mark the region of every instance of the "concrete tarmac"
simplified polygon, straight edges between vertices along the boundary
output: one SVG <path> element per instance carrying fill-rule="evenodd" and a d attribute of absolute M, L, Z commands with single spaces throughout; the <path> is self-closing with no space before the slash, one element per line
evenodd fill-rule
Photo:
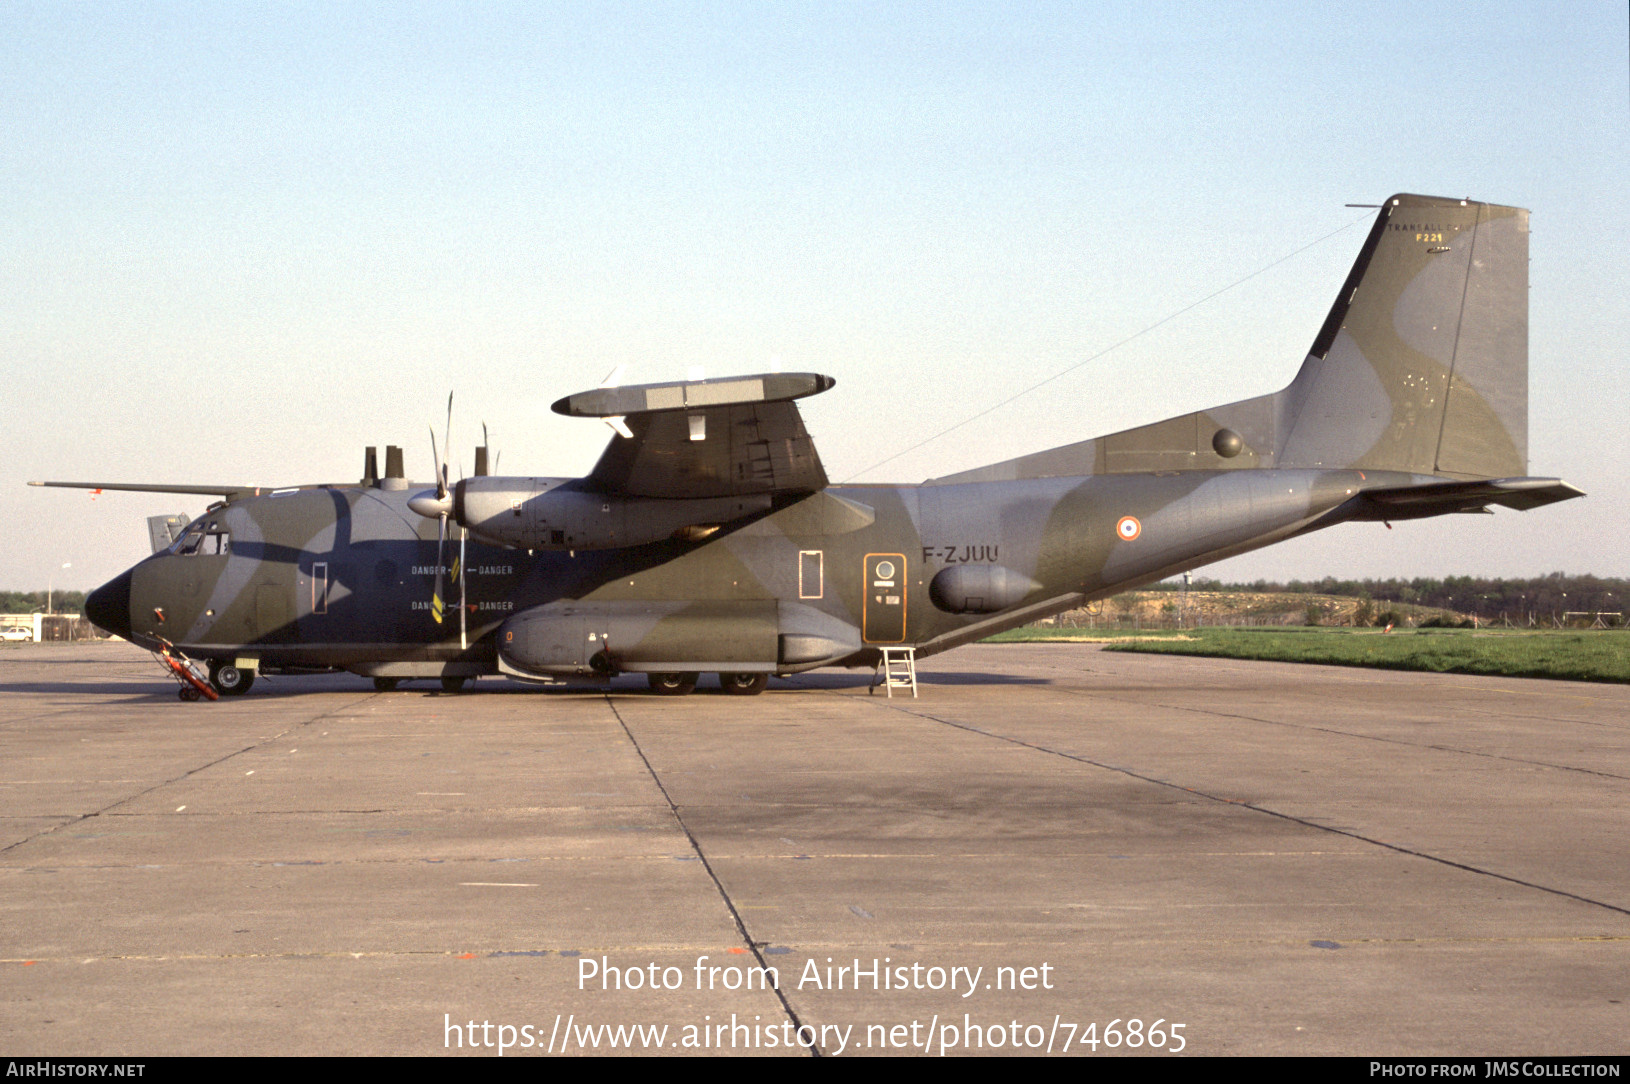
<path fill-rule="evenodd" d="M 456 697 L 427 682 L 383 695 L 351 675 L 263 680 L 243 699 L 183 704 L 148 655 L 124 644 L 0 648 L 0 1052 L 10 1055 L 417 1054 L 663 1053 L 1030 1053 L 1464 1055 L 1617 1054 L 1630 1043 L 1630 687 L 1103 653 L 1091 645 L 978 645 L 922 662 L 920 698 L 869 696 L 861 672 L 824 672 L 776 682 L 760 697 L 654 697 L 629 678 L 603 691 L 539 691 L 488 678 Z"/>

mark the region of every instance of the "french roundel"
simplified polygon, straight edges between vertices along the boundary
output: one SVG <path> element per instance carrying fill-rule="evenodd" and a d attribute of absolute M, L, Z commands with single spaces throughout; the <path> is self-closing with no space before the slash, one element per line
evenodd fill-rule
<path fill-rule="evenodd" d="M 1122 541 L 1131 541 L 1137 539 L 1141 533 L 1141 523 L 1137 518 L 1130 516 L 1125 516 L 1118 521 L 1116 531 Z"/>

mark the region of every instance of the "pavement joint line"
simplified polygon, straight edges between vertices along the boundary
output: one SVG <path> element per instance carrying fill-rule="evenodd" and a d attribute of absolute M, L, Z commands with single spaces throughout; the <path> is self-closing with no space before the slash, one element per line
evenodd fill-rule
<path fill-rule="evenodd" d="M 26 724 L 65 715 L 78 715 L 83 713 L 86 704 L 77 704 L 57 710 L 37 712 L 21 715 L 12 715 L 0 720 L 0 729 L 6 729 L 15 724 Z M 0 692 L 13 692 L 2 684 L 0 684 Z"/>
<path fill-rule="evenodd" d="M 1361 734 L 1334 728 L 1221 711 L 1198 706 L 1156 703 L 1153 707 L 1182 712 L 1190 712 L 1328 734 L 1341 737 L 1399 745 L 1414 748 L 1479 757 L 1563 771 L 1577 772 L 1609 779 L 1630 781 L 1630 776 L 1571 765 L 1504 755 L 1440 744 L 1414 742 L 1398 738 Z M 1147 706 L 1143 702 L 1078 688 L 1063 686 L 1053 690 L 1067 695 L 1084 696 L 1096 701 Z M 1479 714 L 1533 720 L 1533 715 L 1474 708 Z M 1604 728 L 1616 732 L 1624 727 L 1584 720 L 1570 720 L 1569 724 Z M 1079 676 L 1082 671 L 1057 666 L 1046 666 L 1037 668 Z M 990 733 L 968 725 L 963 728 L 979 733 Z"/>
<path fill-rule="evenodd" d="M 1416 747 L 1463 753 L 1470 755 L 1494 757 L 1498 755 L 1444 746 L 1408 742 L 1394 738 L 1373 737 L 1340 730 L 1221 712 L 1211 712 L 1226 717 L 1243 719 L 1376 741 L 1389 741 Z M 1550 695 L 1552 699 L 1567 698 L 1580 699 L 1594 706 L 1609 701 L 1607 696 L 1588 697 L 1578 694 L 1546 694 L 1530 690 L 1511 690 L 1501 689 L 1499 694 Z M 1497 710 L 1493 707 L 1471 706 L 1470 710 L 1480 715 L 1506 719 L 1535 720 L 1530 713 Z M 1558 721 L 1568 725 L 1600 728 L 1619 735 L 1626 729 L 1626 725 L 1590 720 L 1571 719 Z M 1547 762 L 1526 760 L 1519 758 L 1504 758 L 1520 763 L 1530 763 L 1564 770 L 1585 772 L 1625 780 L 1625 776 Z M 1122 703 L 1133 702 L 1116 696 L 1065 686 L 1056 690 L 1073 695 L 1084 695 L 1094 699 Z M 1030 668 L 1077 676 L 1095 671 L 1052 665 L 1034 665 Z M 1157 704 L 1152 706 L 1184 711 L 1208 712 L 1205 708 L 1182 705 Z M 1282 663 L 1276 660 L 1248 660 L 1265 665 L 1305 666 L 1310 664 Z M 1488 688 L 1459 684 L 1456 688 L 1487 692 Z M 1374 679 L 1359 679 L 1354 683 L 1369 684 L 1388 684 Z M 1345 672 L 1357 668 L 1341 667 L 1327 667 L 1326 669 Z M 1419 670 L 1398 673 L 1417 674 L 1428 673 Z M 1537 680 L 1516 678 L 1507 680 Z"/>
<path fill-rule="evenodd" d="M 1434 676 L 1446 679 L 1456 678 L 1449 688 L 1468 692 L 1491 693 L 1491 687 L 1474 683 L 1478 681 L 1542 683 L 1548 686 L 1586 684 L 1592 686 L 1590 692 L 1501 686 L 1497 691 L 1499 696 L 1537 696 L 1551 700 L 1576 700 L 1592 706 L 1617 703 L 1610 690 L 1623 687 L 1616 682 L 1589 683 L 1499 675 L 1469 675 L 1416 670 L 1385 670 L 1378 673 L 1400 677 L 1417 676 Z M 1353 684 L 1391 686 L 1397 682 L 1365 674 L 1376 674 L 1377 670 L 1356 666 L 1340 666 L 1261 659 L 1224 660 L 1214 656 L 1189 656 L 1217 661 L 1235 661 L 1241 665 L 1221 667 L 1229 672 L 1248 672 L 1253 665 L 1302 667 L 1327 671 L 1321 678 L 1344 679 Z M 1471 708 L 1480 714 L 1506 718 L 1532 719 L 1531 715 L 1499 710 L 1491 705 Z M 1627 725 L 1587 720 L 1569 720 L 1572 724 L 1598 727 L 1618 732 L 1625 730 Z M 1031 665 L 1032 669 L 1078 674 L 1083 670 L 1050 664 Z M 1141 653 L 1141 657 L 1154 657 L 1149 653 Z"/>
<path fill-rule="evenodd" d="M 404 856 L 399 858 L 363 859 L 286 859 L 266 858 L 178 863 L 90 863 L 71 861 L 0 867 L 0 876 L 69 871 L 146 871 L 192 869 L 256 869 L 334 867 L 346 866 L 367 867 L 430 865 L 453 867 L 464 865 L 524 865 L 531 864 L 644 862 L 666 864 L 676 860 L 694 861 L 698 856 L 671 852 L 636 854 L 547 855 L 538 857 L 518 858 Z M 734 861 L 789 861 L 870 859 L 893 861 L 903 859 L 1014 859 L 1012 854 L 979 852 L 948 854 L 941 852 L 913 852 L 858 854 L 842 852 L 806 854 L 789 852 L 765 855 L 735 854 L 716 856 Z M 1295 852 L 1295 857 L 1340 855 L 1344 852 Z M 1080 857 L 1122 858 L 1107 852 L 1093 852 Z"/>
<path fill-rule="evenodd" d="M 158 953 L 100 955 L 86 954 L 0 958 L 0 965 L 37 965 L 42 963 L 81 964 L 116 962 L 195 962 L 246 960 L 445 958 L 461 960 L 497 958 L 532 958 L 556 956 L 566 960 L 575 960 L 583 954 L 641 951 L 687 955 L 716 947 L 711 945 L 634 945 L 616 944 L 568 949 L 554 948 L 533 948 L 348 950 L 338 949 L 282 952 Z"/>
<path fill-rule="evenodd" d="M 251 869 L 354 866 L 375 867 L 428 864 L 455 867 L 460 865 L 647 862 L 668 863 L 678 858 L 693 860 L 691 855 L 680 856 L 670 852 L 620 855 L 555 855 L 514 859 L 410 856 L 374 859 L 247 859 L 179 864 L 58 862 L 0 868 L 0 875 L 71 871 L 153 871 L 167 869 Z M 1032 856 L 1003 852 L 902 851 L 898 852 L 786 852 L 767 854 L 726 854 L 713 857 L 738 862 L 829 861 L 984 860 L 1024 861 Z M 1187 852 L 1189 858 L 1367 858 L 1367 851 L 1308 849 L 1241 852 Z M 1167 861 L 1168 855 L 1153 853 L 1135 855 L 1106 851 L 1053 851 L 1047 857 L 1048 862 L 1063 857 L 1082 859 Z"/>
<path fill-rule="evenodd" d="M 623 952 L 650 952 L 689 955 L 715 946 L 699 944 L 630 945 L 620 944 L 571 948 L 531 948 L 351 950 L 341 949 L 277 952 L 85 954 L 0 957 L 0 965 L 14 965 L 170 962 L 200 962 L 246 960 L 359 959 L 492 959 L 557 957 L 572 961 L 584 954 Z M 1544 937 L 1347 937 L 1337 934 L 1322 939 L 1337 942 L 1342 948 L 1363 947 L 1413 946 L 1601 944 L 1630 944 L 1630 935 L 1567 935 Z M 952 942 L 917 939 L 910 942 L 911 949 L 1021 949 L 1052 942 L 1045 940 L 960 940 Z M 1293 950 L 1307 946 L 1308 938 L 1302 937 L 1192 939 L 1182 943 L 1186 948 L 1277 945 Z M 811 958 L 833 950 L 853 951 L 858 942 L 800 942 L 795 952 Z M 1120 948 L 1133 945 L 1172 945 L 1168 940 L 1118 937 L 1097 942 L 1089 939 L 1084 944 L 1100 943 Z M 900 942 L 878 940 L 871 951 L 899 950 Z"/>
<path fill-rule="evenodd" d="M 1195 713 L 1333 735 L 1352 739 L 1399 745 L 1411 748 L 1478 757 L 1563 771 L 1570 771 L 1614 780 L 1630 781 L 1628 776 L 1576 766 L 1486 752 L 1440 744 L 1416 742 L 1394 737 L 1361 734 L 1335 728 L 1228 712 L 1196 706 L 1155 703 L 1153 707 L 1173 711 Z M 1109 695 L 1099 696 L 1087 690 L 1066 687 L 1060 690 L 1068 694 L 1116 703 L 1138 703 L 1133 701 Z"/>
<path fill-rule="evenodd" d="M 301 722 L 290 725 L 276 734 L 182 772 L 174 777 L 160 781 L 110 803 L 102 808 L 87 813 L 76 815 L 73 819 L 47 828 L 0 848 L 0 855 L 63 829 L 111 812 L 124 805 L 238 756 L 282 739 L 289 734 L 334 715 L 334 710 L 317 714 Z"/>
<path fill-rule="evenodd" d="M 606 703 L 667 804 L 671 814 L 689 842 L 691 847 L 724 903 L 747 949 L 757 961 L 760 968 L 768 970 L 770 966 L 764 958 L 762 946 L 752 938 L 742 915 L 680 811 L 629 725 L 621 714 L 613 697 L 609 693 L 605 697 Z M 773 984 L 776 997 L 797 1032 L 801 1031 L 804 1025 L 779 984 Z M 806 1048 L 810 1056 L 816 1058 L 825 1056 L 819 1047 L 811 1043 Z"/>
<path fill-rule="evenodd" d="M 1362 834 L 1356 830 L 1318 823 L 1314 820 L 1280 811 L 1245 800 L 1228 798 L 1181 784 L 1147 775 L 1122 767 L 976 727 L 913 709 L 903 701 L 896 703 L 886 699 L 867 698 L 873 705 L 1034 750 L 1121 774 L 1145 782 L 1191 794 L 1210 801 L 1249 810 L 1312 829 L 1353 839 L 1398 853 L 1597 907 L 1630 917 L 1630 909 L 1551 886 L 1541 884 Z M 1205 709 L 1184 708 L 1179 710 L 1210 714 Z"/>

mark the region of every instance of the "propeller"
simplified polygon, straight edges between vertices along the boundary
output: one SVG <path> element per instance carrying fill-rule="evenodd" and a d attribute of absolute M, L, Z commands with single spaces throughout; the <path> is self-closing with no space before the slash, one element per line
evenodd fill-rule
<path fill-rule="evenodd" d="M 430 435 L 436 471 L 437 485 L 434 495 L 420 494 L 408 500 L 409 508 L 417 514 L 438 520 L 438 541 L 435 585 L 431 602 L 432 617 L 439 625 L 443 622 L 445 614 L 444 590 L 445 582 L 445 563 L 448 519 L 453 508 L 448 480 L 448 469 L 441 450 L 437 446 L 432 425 Z M 443 448 L 450 448 L 450 436 L 453 395 L 450 391 L 448 405 L 448 413 Z M 455 567 L 455 578 L 461 578 L 461 568 Z"/>
<path fill-rule="evenodd" d="M 444 623 L 447 608 L 446 591 L 448 521 L 453 511 L 453 500 L 447 456 L 451 448 L 451 426 L 453 395 L 450 391 L 444 440 L 438 450 L 432 425 L 430 435 L 437 480 L 436 491 L 416 494 L 408 502 L 409 508 L 417 514 L 438 520 L 438 540 L 435 583 L 431 603 L 431 615 L 438 624 Z M 459 604 L 461 646 L 468 647 L 467 628 L 468 605 L 466 580 L 464 575 L 468 533 L 460 524 L 459 552 L 451 568 L 452 579 L 457 583 L 460 595 Z M 489 454 L 487 425 L 482 423 L 483 442 L 476 450 L 474 475 L 483 476 L 489 473 L 488 458 Z"/>

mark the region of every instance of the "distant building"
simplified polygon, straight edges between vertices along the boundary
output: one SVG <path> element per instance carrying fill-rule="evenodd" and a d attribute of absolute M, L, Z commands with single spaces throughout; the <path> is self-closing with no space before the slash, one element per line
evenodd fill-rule
<path fill-rule="evenodd" d="M 74 614 L 45 614 L 36 612 L 29 614 L 10 614 L 0 615 L 0 642 L 17 641 L 23 639 L 17 633 L 27 632 L 26 640 L 32 642 L 61 642 L 101 638 L 102 633 L 84 617 Z"/>

